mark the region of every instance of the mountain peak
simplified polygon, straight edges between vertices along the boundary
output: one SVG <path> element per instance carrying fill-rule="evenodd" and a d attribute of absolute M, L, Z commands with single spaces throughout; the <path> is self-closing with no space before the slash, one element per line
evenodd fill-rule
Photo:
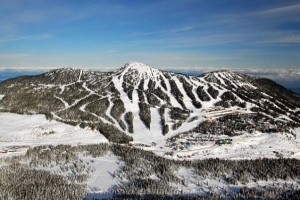
<path fill-rule="evenodd" d="M 138 78 L 138 77 L 142 79 L 155 78 L 159 76 L 160 72 L 158 69 L 153 68 L 150 66 L 146 64 L 134 61 L 131 61 L 124 66 L 123 71 L 123 75 L 134 75 L 134 77 Z"/>
<path fill-rule="evenodd" d="M 150 70 L 153 69 L 153 68 L 146 64 L 140 62 L 134 61 L 132 61 L 126 64 L 125 65 L 125 70 L 137 70 L 141 72 L 145 72 Z"/>

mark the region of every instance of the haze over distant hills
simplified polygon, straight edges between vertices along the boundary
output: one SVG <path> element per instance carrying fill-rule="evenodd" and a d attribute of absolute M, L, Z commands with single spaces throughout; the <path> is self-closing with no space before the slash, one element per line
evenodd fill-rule
<path fill-rule="evenodd" d="M 1 82 L 7 79 L 13 78 L 18 76 L 33 75 L 34 75 L 44 72 L 44 69 L 43 71 L 41 70 L 23 70 L 7 69 L 3 69 L 5 70 L 0 70 L 0 82 Z"/>

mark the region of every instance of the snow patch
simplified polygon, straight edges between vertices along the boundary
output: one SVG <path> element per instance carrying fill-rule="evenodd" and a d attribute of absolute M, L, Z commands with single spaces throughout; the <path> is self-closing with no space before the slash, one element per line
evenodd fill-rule
<path fill-rule="evenodd" d="M 102 135 L 99 132 L 88 129 L 83 129 L 78 126 L 73 126 L 69 125 L 59 122 L 53 120 L 51 121 L 46 120 L 45 115 L 22 115 L 10 113 L 0 113 L 0 120 L 1 124 L 0 135 L 0 150 L 5 149 L 10 146 L 19 146 L 23 145 L 30 146 L 47 145 L 70 144 L 74 145 L 81 144 L 92 144 L 104 142 L 108 142 L 108 140 Z M 16 154 L 14 153 L 9 153 L 7 154 Z M 0 154 L 1 156 L 6 154 Z"/>
<path fill-rule="evenodd" d="M 131 62 L 127 64 L 126 63 L 125 68 L 122 74 L 124 75 L 129 72 L 133 72 L 134 71 L 138 73 L 139 80 L 143 79 L 146 80 L 152 79 L 158 81 L 161 74 L 161 72 L 157 69 L 153 68 L 148 65 L 142 63 L 136 62 Z"/>
<path fill-rule="evenodd" d="M 86 157 L 81 157 L 82 161 L 90 162 L 92 167 L 94 171 L 91 173 L 89 178 L 87 182 L 87 191 L 88 193 L 85 199 L 90 200 L 90 199 L 94 199 L 111 198 L 112 196 L 113 190 L 115 185 L 120 184 L 120 182 L 117 177 L 114 177 L 114 172 L 118 170 L 120 166 L 120 161 L 118 161 L 118 158 L 110 153 L 108 153 L 108 154 L 102 157 L 97 157 L 95 158 L 90 156 Z"/>
<path fill-rule="evenodd" d="M 151 114 L 151 120 L 150 129 L 148 129 L 140 119 L 138 115 L 138 114 L 133 115 L 135 116 L 133 121 L 134 131 L 133 135 L 132 135 L 134 142 L 139 143 L 148 144 L 148 145 L 154 142 L 158 143 L 156 142 L 164 141 L 164 137 L 162 134 L 160 122 L 161 117 L 160 116 L 157 108 L 150 108 Z"/>
<path fill-rule="evenodd" d="M 279 157 L 300 159 L 300 128 L 293 129 L 293 134 L 289 133 L 265 133 L 257 132 L 252 134 L 248 133 L 241 133 L 241 135 L 236 136 L 232 137 L 232 144 L 225 144 L 221 145 L 215 144 L 216 140 L 227 136 L 219 136 L 211 141 L 207 143 L 201 144 L 194 144 L 189 147 L 182 150 L 178 149 L 175 151 L 173 151 L 173 158 L 178 159 L 184 158 L 195 159 L 199 159 L 218 158 L 234 160 L 239 159 L 247 159 L 270 158 L 279 158 Z M 163 156 L 163 152 L 153 151 L 157 154 Z M 164 151 L 167 152 L 167 149 Z"/>

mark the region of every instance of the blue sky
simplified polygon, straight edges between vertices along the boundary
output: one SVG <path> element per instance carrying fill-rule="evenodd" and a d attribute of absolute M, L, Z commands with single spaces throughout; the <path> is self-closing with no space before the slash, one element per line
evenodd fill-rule
<path fill-rule="evenodd" d="M 129 61 L 134 60 L 146 63 L 156 67 L 175 69 L 205 67 L 220 68 L 224 67 L 231 68 L 300 68 L 300 1 L 244 0 L 156 0 L 147 1 L 101 0 L 94 1 L 74 0 L 26 0 L 22 1 L 12 0 L 0 0 L 0 68 L 41 69 L 64 67 L 76 67 L 94 69 L 102 69 L 119 68 Z"/>

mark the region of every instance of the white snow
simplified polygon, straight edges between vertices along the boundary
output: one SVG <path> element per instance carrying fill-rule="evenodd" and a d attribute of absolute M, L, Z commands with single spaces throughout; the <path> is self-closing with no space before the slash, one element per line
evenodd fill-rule
<path fill-rule="evenodd" d="M 158 81 L 161 73 L 158 69 L 153 68 L 148 65 L 141 63 L 133 61 L 133 62 L 128 63 L 127 66 L 123 72 L 123 75 L 127 73 L 128 71 L 133 70 L 138 72 L 139 80 L 144 79 L 146 80 L 151 78 L 152 79 Z"/>
<path fill-rule="evenodd" d="M 277 158 L 279 157 L 300 159 L 300 128 L 296 128 L 298 129 L 294 129 L 295 137 L 291 134 L 287 133 L 265 133 L 257 132 L 252 134 L 248 133 L 242 133 L 241 135 L 232 137 L 232 144 L 228 144 L 218 145 L 211 141 L 204 144 L 193 145 L 187 149 L 174 151 L 173 158 L 178 159 L 184 158 L 195 159 L 219 158 L 226 159 L 246 159 L 269 158 Z M 153 151 L 159 155 L 163 155 L 163 151 Z"/>
<path fill-rule="evenodd" d="M 91 144 L 105 142 L 109 141 L 102 135 L 99 132 L 88 129 L 83 129 L 77 126 L 73 126 L 58 122 L 54 120 L 50 121 L 46 120 L 45 115 L 22 115 L 10 113 L 0 113 L 0 150 L 3 150 L 9 148 L 9 146 L 19 146 L 24 145 L 31 146 L 46 145 L 53 144 L 51 145 L 64 144 L 71 144 L 75 145 L 80 144 Z M 15 153 L 0 154 L 0 155 L 14 154 L 19 152 L 13 152 Z"/>
<path fill-rule="evenodd" d="M 156 108 L 152 108 L 150 109 L 151 115 L 151 120 L 150 129 L 148 129 L 140 119 L 138 115 L 135 115 L 133 120 L 134 132 L 132 135 L 133 139 L 135 143 L 141 143 L 150 145 L 152 142 L 156 142 L 164 141 L 164 137 L 162 134 L 160 122 L 161 118 L 158 112 L 158 109 Z"/>
<path fill-rule="evenodd" d="M 186 194 L 193 194 L 206 195 L 213 190 L 215 192 L 219 194 L 224 194 L 225 191 L 230 192 L 230 191 L 235 192 L 241 188 L 245 187 L 252 188 L 256 188 L 271 187 L 276 185 L 278 187 L 286 187 L 286 185 L 295 189 L 299 188 L 299 182 L 296 180 L 285 180 L 279 179 L 273 180 L 269 179 L 268 181 L 259 180 L 254 182 L 255 181 L 250 181 L 245 183 L 241 182 L 235 185 L 229 184 L 223 180 L 219 178 L 215 177 L 211 174 L 203 176 L 197 175 L 192 169 L 184 167 L 180 167 L 174 171 L 175 175 L 180 179 L 183 180 L 184 184 L 172 184 L 173 187 L 177 188 L 178 191 L 181 191 Z"/>
<path fill-rule="evenodd" d="M 83 88 L 91 94 L 89 95 L 94 94 L 99 96 L 101 95 L 99 95 L 94 91 L 90 89 L 86 86 L 86 82 L 85 81 L 82 85 Z"/>
<path fill-rule="evenodd" d="M 61 110 L 67 109 L 71 106 L 63 99 L 62 98 L 55 95 L 53 96 L 58 99 L 64 104 L 65 108 Z"/>
<path fill-rule="evenodd" d="M 222 83 L 220 84 L 226 85 L 226 84 L 223 79 L 219 77 L 219 73 L 214 73 L 214 76 Z"/>
<path fill-rule="evenodd" d="M 196 194 L 205 195 L 212 189 L 217 192 L 220 193 L 224 190 L 223 189 L 228 187 L 228 185 L 223 181 L 222 181 L 211 175 L 208 175 L 204 177 L 199 175 L 195 174 L 193 170 L 189 168 L 184 167 L 180 167 L 179 169 L 174 171 L 175 175 L 179 178 L 185 183 L 184 185 L 180 184 L 174 185 L 177 189 L 179 191 L 181 191 L 186 194 L 190 193 L 192 194 Z"/>
<path fill-rule="evenodd" d="M 81 157 L 82 160 L 87 162 L 94 161 L 92 162 L 91 162 L 91 166 L 94 170 L 90 175 L 89 173 L 90 176 L 87 182 L 87 191 L 88 193 L 85 199 L 90 200 L 97 198 L 111 198 L 112 192 L 114 186 L 120 183 L 119 179 L 117 177 L 113 177 L 114 172 L 119 169 L 121 163 L 119 162 L 117 157 L 110 153 L 108 153 L 108 154 L 102 157 L 98 157 L 94 158 L 89 156 L 87 157 Z"/>
<path fill-rule="evenodd" d="M 179 103 L 171 93 L 171 86 L 169 80 L 165 78 L 163 78 L 165 83 L 166 83 L 167 89 L 166 93 L 168 96 L 169 98 L 170 96 L 170 102 L 172 106 L 177 107 L 181 107 L 181 105 Z"/>
<path fill-rule="evenodd" d="M 77 82 L 81 82 L 81 78 L 83 71 L 84 70 L 80 70 L 80 72 L 79 77 Z"/>
<path fill-rule="evenodd" d="M 5 96 L 0 94 L 0 100 L 4 98 L 4 97 Z"/>
<path fill-rule="evenodd" d="M 183 87 L 183 84 L 179 81 L 177 77 L 174 77 L 173 79 L 175 82 L 177 86 L 177 87 L 182 95 L 183 97 L 183 101 L 185 105 L 188 109 L 193 109 L 194 107 L 191 100 L 187 95 Z"/>
<path fill-rule="evenodd" d="M 65 86 L 67 85 L 60 85 L 60 90 L 61 90 L 59 94 L 63 94 L 63 93 L 65 89 Z"/>

